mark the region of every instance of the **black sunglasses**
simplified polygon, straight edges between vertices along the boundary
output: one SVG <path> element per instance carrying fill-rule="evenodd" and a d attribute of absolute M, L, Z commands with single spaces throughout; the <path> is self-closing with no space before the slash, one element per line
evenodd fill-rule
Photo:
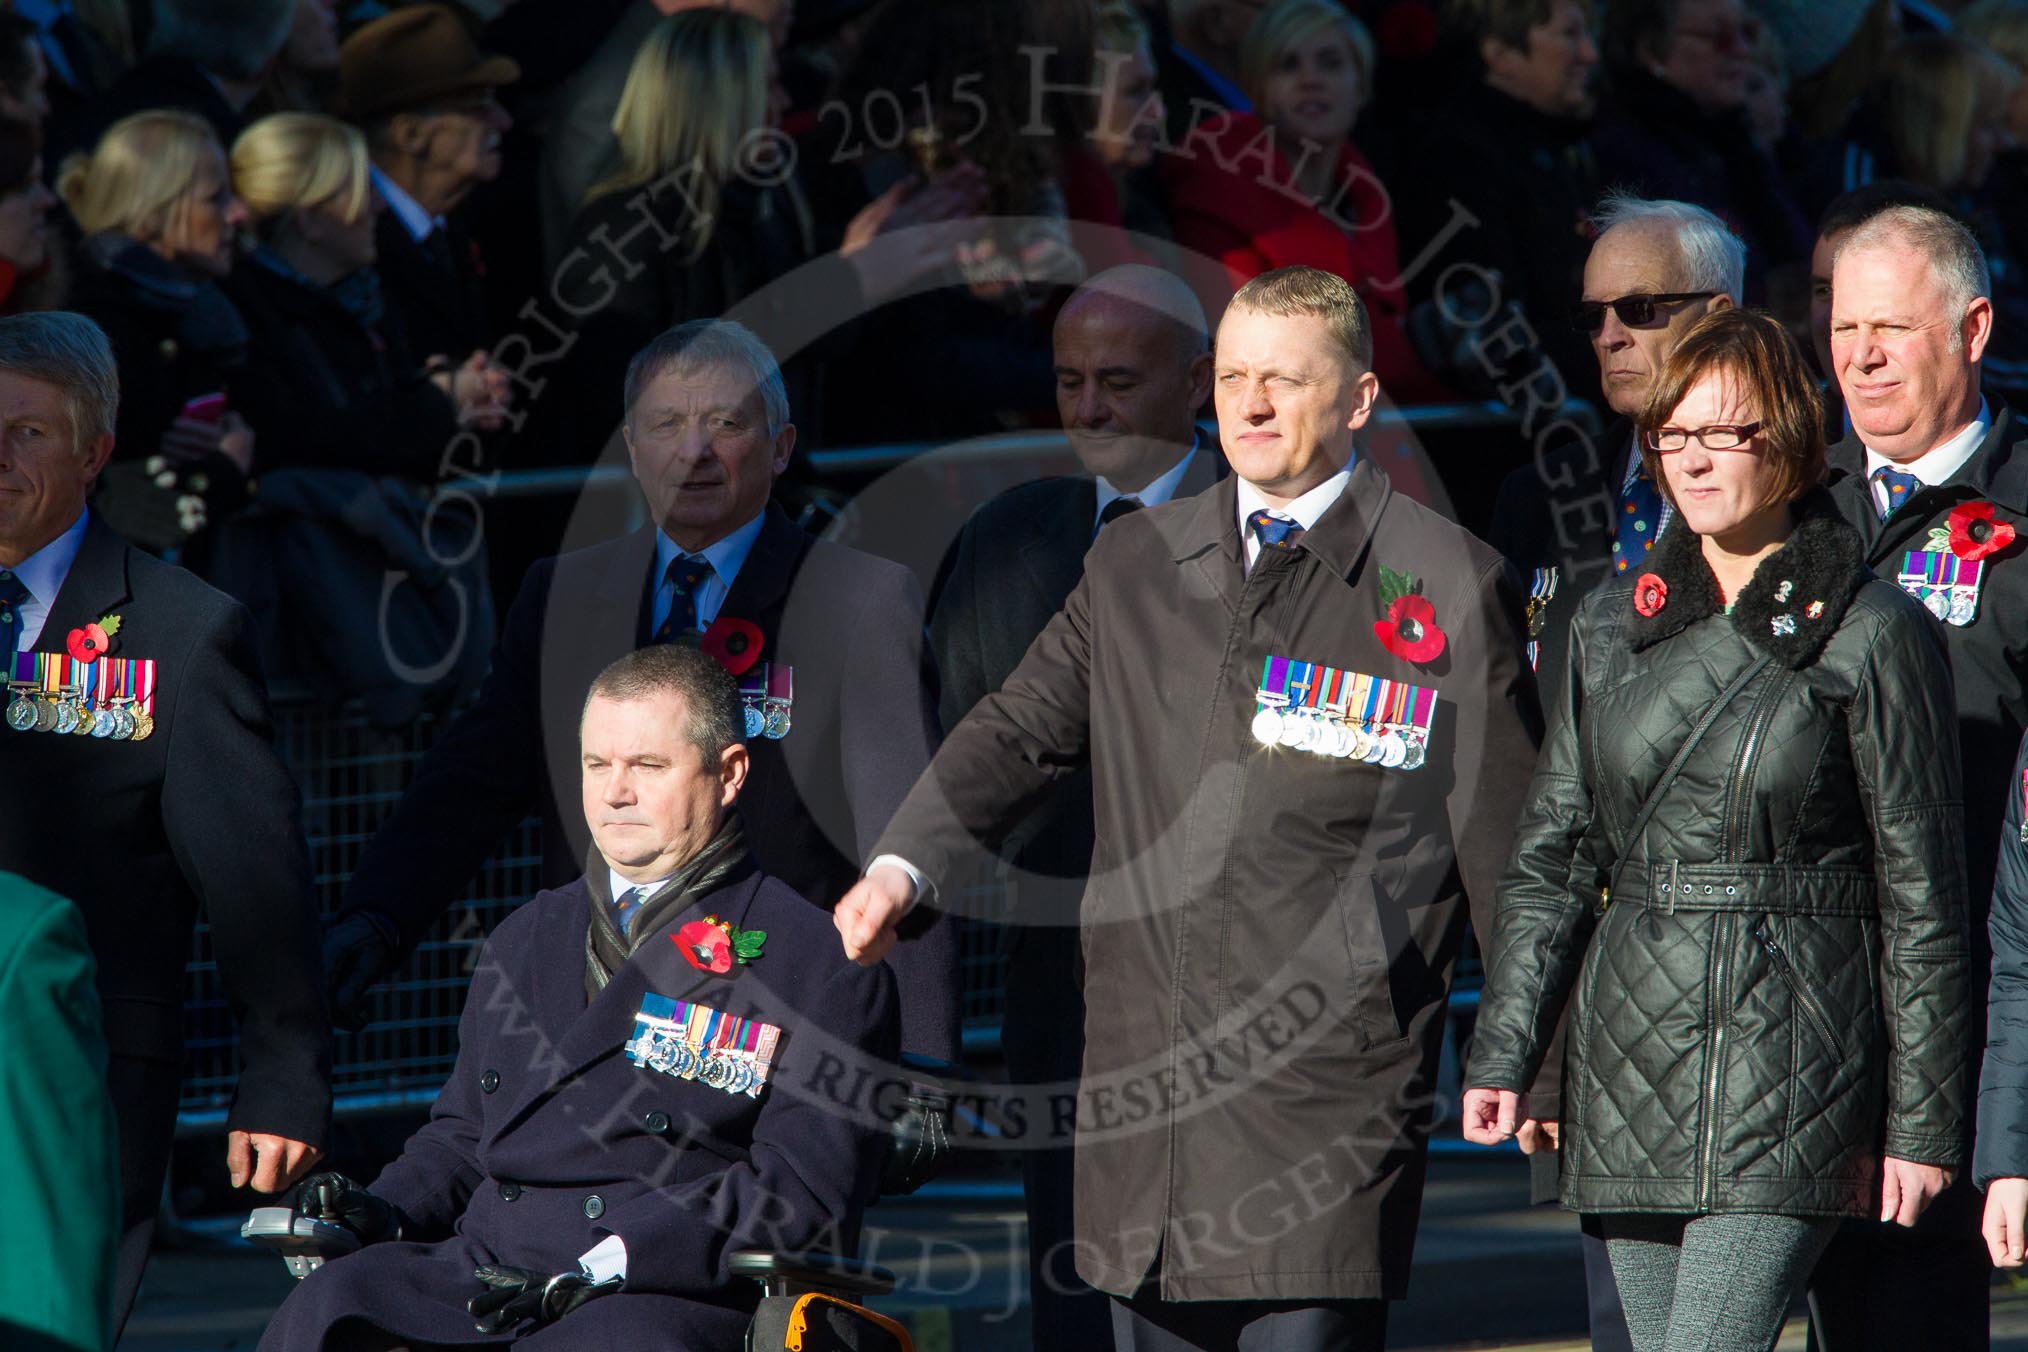
<path fill-rule="evenodd" d="M 1610 308 L 1624 325 L 1637 328 L 1647 326 L 1655 321 L 1658 307 L 1712 297 L 1718 294 L 1712 290 L 1682 293 L 1632 294 L 1608 301 L 1583 301 L 1572 306 L 1569 313 L 1572 326 L 1582 333 L 1595 335 L 1603 329 L 1605 311 Z"/>

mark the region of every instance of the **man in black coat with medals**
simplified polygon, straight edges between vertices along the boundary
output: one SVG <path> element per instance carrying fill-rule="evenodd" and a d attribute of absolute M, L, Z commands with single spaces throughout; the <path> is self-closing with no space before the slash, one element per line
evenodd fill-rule
<path fill-rule="evenodd" d="M 1956 219 L 1930 207 L 1891 206 L 1851 230 L 1837 252 L 1832 274 L 1830 351 L 1853 434 L 1831 450 L 1830 490 L 1844 517 L 1860 531 L 1872 570 L 1924 601 L 1947 644 L 1955 681 L 1966 803 L 1966 849 L 1974 971 L 1990 968 L 1987 915 L 2013 762 L 2028 715 L 2028 511 L 2028 448 L 2014 411 L 1981 397 L 1979 367 L 1995 323 L 1987 265 L 1979 245 Z M 1818 1265 L 1812 1291 L 1813 1333 L 1820 1352 L 1919 1347 L 1945 1352 L 1988 1347 L 1988 1258 L 1979 1237 L 1979 1199 L 1968 1174 L 1942 1195 L 1914 1229 L 1849 1222 Z M 1983 999 L 1973 1026 L 1984 1030 Z"/>
<path fill-rule="evenodd" d="M 461 894 L 499 840 L 531 810 L 544 814 L 546 877 L 557 886 L 580 871 L 588 841 L 572 802 L 577 711 L 595 674 L 620 654 L 656 642 L 689 643 L 717 656 L 739 680 L 754 768 L 740 805 L 761 867 L 826 908 L 851 880 L 937 741 L 934 668 L 923 639 L 923 608 L 913 577 L 901 566 L 807 536 L 768 498 L 796 443 L 780 371 L 768 349 L 738 323 L 699 319 L 670 330 L 636 356 L 625 379 L 625 441 L 655 524 L 627 536 L 536 563 L 515 600 L 476 703 L 446 729 L 387 822 L 362 853 L 326 947 L 339 1020 L 362 1021 L 366 989 L 389 973 Z M 901 990 L 903 1051 L 926 1063 L 955 1063 L 959 1054 L 956 926 L 943 920 L 902 944 L 892 959 Z M 913 1156 L 914 1128 L 941 1124 L 944 1105 L 925 1096 L 897 1127 Z M 898 1188 L 920 1182 L 920 1172 L 891 1179 Z"/>
<path fill-rule="evenodd" d="M 221 979 L 240 1026 L 241 1074 L 227 1118 L 230 1180 L 269 1193 L 286 1187 L 319 1157 L 329 1117 L 329 1034 L 316 949 L 317 920 L 295 786 L 277 755 L 250 619 L 242 607 L 188 573 L 131 548 L 85 509 L 88 491 L 112 451 L 119 383 L 111 350 L 99 327 L 80 315 L 55 312 L 0 318 L 0 652 L 10 667 L 7 724 L 0 737 L 0 867 L 72 898 L 83 916 L 95 963 L 109 1057 L 108 1078 L 118 1129 L 122 1210 L 115 1325 L 123 1324 L 140 1285 L 169 1160 L 183 1067 L 184 968 L 199 907 L 208 921 Z"/>
<path fill-rule="evenodd" d="M 723 1352 L 739 1348 L 758 1292 L 733 1283 L 728 1255 L 747 1249 L 854 1251 L 861 1212 L 878 1176 L 885 1129 L 870 1103 L 851 1100 L 857 1071 L 889 1065 L 897 1049 L 894 975 L 847 962 L 823 913 L 756 865 L 736 804 L 751 767 L 735 679 L 700 651 L 661 644 L 627 654 L 596 677 L 582 709 L 580 798 L 594 846 L 586 874 L 517 910 L 486 942 L 461 1019 L 458 1061 L 426 1124 L 368 1188 L 332 1172 L 309 1178 L 297 1189 L 297 1211 L 345 1226 L 366 1246 L 313 1272 L 279 1309 L 260 1346 L 280 1352 L 451 1345 L 566 1349 L 663 1348 Z"/>
<path fill-rule="evenodd" d="M 941 715 L 946 732 L 1002 683 L 1078 582 L 1092 541 L 1120 516 L 1200 492 L 1225 473 L 1223 453 L 1198 439 L 1194 416 L 1210 395 L 1210 363 L 1203 312 L 1191 288 L 1170 273 L 1128 264 L 1090 278 L 1060 310 L 1052 336 L 1058 408 L 1070 446 L 1091 477 L 1057 477 L 1018 486 L 982 505 L 959 535 L 934 606 L 931 633 L 942 681 Z M 1070 1260 L 1073 1204 L 1069 1129 L 1053 1107 L 1075 1092 L 1085 1035 L 1078 911 L 1093 849 L 1091 781 L 1082 771 L 1061 786 L 1000 853 L 1012 864 L 1003 1043 L 1011 1081 L 1029 1095 L 1022 1163 L 1027 1209 L 1033 1344 L 1039 1349 L 1089 1347 L 1110 1337 L 1106 1301 L 1077 1278 Z"/>

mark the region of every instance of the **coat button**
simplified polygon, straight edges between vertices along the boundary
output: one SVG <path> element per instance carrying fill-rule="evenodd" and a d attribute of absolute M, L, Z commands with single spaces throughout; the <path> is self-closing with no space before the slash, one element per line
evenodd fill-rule
<path fill-rule="evenodd" d="M 603 1201 L 597 1194 L 586 1196 L 582 1207 L 583 1213 L 587 1219 L 598 1220 L 603 1214 L 606 1207 Z"/>
<path fill-rule="evenodd" d="M 502 1200 L 510 1203 L 516 1201 L 522 1193 L 521 1185 L 509 1182 L 503 1182 L 499 1187 L 499 1194 Z"/>
<path fill-rule="evenodd" d="M 664 1134 L 669 1130 L 671 1123 L 669 1116 L 664 1111 L 656 1110 L 645 1114 L 644 1124 L 648 1132 L 658 1135 Z"/>
<path fill-rule="evenodd" d="M 487 1069 L 480 1078 L 480 1087 L 484 1093 L 491 1094 L 497 1090 L 500 1078 L 496 1070 Z"/>

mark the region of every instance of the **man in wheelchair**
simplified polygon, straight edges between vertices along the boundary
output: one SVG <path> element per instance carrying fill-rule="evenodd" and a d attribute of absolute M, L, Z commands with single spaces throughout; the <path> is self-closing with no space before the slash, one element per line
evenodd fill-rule
<path fill-rule="evenodd" d="M 502 922 L 483 948 L 461 1019 L 459 1059 L 426 1124 L 370 1186 L 327 1172 L 299 1184 L 294 1209 L 358 1237 L 360 1248 L 311 1272 L 277 1311 L 260 1347 L 291 1352 L 382 1352 L 450 1346 L 709 1352 L 741 1348 L 759 1293 L 733 1276 L 730 1255 L 743 1249 L 855 1251 L 862 1208 L 877 1184 L 886 1133 L 869 1107 L 838 1103 L 813 1088 L 820 1059 L 878 1062 L 898 1055 L 897 998 L 891 971 L 857 967 L 841 953 L 828 915 L 751 863 L 735 806 L 748 766 L 740 690 L 708 655 L 664 644 L 624 656 L 593 683 L 580 723 L 582 802 L 597 850 L 584 878 L 539 895 Z"/>

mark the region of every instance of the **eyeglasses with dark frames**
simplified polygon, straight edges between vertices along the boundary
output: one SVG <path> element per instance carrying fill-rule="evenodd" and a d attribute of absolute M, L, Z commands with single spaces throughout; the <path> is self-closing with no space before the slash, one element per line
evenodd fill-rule
<path fill-rule="evenodd" d="M 1569 315 L 1572 325 L 1581 333 L 1595 335 L 1602 331 L 1606 309 L 1610 308 L 1622 324 L 1635 329 L 1654 324 L 1659 308 L 1717 296 L 1715 290 L 1679 293 L 1636 293 L 1605 301 L 1583 301 L 1572 306 Z"/>
<path fill-rule="evenodd" d="M 1694 439 L 1706 450 L 1717 451 L 1737 449 L 1743 446 L 1764 428 L 1758 421 L 1741 424 L 1719 424 L 1690 429 L 1667 426 L 1650 429 L 1643 438 L 1650 448 L 1661 454 L 1680 452 Z"/>

